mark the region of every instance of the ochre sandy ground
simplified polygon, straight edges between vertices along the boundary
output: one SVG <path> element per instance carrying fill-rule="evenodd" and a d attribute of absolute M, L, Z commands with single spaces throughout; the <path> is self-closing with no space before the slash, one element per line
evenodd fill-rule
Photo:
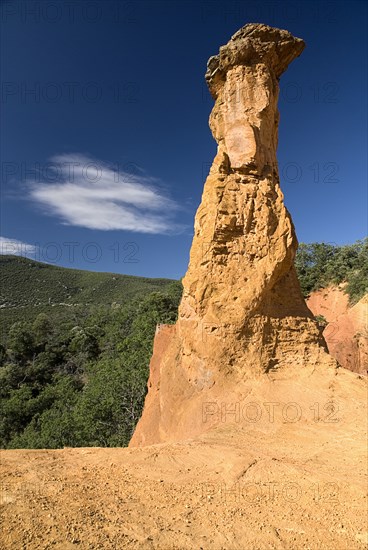
<path fill-rule="evenodd" d="M 367 467 L 363 379 L 352 373 L 343 370 L 341 390 L 335 397 L 340 402 L 339 411 L 332 414 L 320 402 L 320 414 L 315 422 L 314 403 L 298 394 L 298 402 L 303 414 L 296 422 L 286 421 L 282 414 L 284 405 L 276 406 L 274 421 L 263 411 L 262 420 L 254 422 L 245 421 L 243 413 L 239 422 L 229 411 L 219 426 L 195 439 L 140 448 L 87 448 L 55 450 L 8 450 L 1 453 L 2 492 L 1 497 L 2 527 L 2 549 L 116 549 L 125 548 L 162 549 L 267 550 L 271 549 L 350 550 L 368 548 L 367 507 Z M 287 412 L 289 419 L 294 419 L 292 406 Z M 351 394 L 344 402 L 343 391 Z M 248 418 L 254 417 L 249 408 Z"/>

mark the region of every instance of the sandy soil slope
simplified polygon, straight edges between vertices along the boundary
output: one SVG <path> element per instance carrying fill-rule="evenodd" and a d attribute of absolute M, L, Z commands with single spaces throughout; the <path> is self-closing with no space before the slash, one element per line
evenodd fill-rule
<path fill-rule="evenodd" d="M 328 396 L 324 389 L 316 390 L 320 382 L 318 376 L 310 391 L 306 380 L 286 384 L 256 383 L 251 400 L 237 417 L 228 405 L 221 425 L 194 439 L 139 448 L 110 449 L 92 448 L 54 450 L 25 450 L 3 451 L 1 455 L 2 488 L 1 499 L 2 527 L 2 549 L 118 549 L 122 548 L 167 549 L 261 550 L 272 549 L 347 550 L 368 548 L 367 520 L 366 399 L 365 381 L 358 375 L 340 368 L 336 382 L 330 381 Z"/>

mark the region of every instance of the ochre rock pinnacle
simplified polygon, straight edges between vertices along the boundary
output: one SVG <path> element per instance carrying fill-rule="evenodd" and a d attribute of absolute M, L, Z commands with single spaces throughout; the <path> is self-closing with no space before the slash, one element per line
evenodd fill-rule
<path fill-rule="evenodd" d="M 230 402 L 249 393 L 249 381 L 284 379 L 302 371 L 309 373 L 319 366 L 335 369 L 337 364 L 327 353 L 326 345 L 318 327 L 302 296 L 293 263 L 298 244 L 290 216 L 285 207 L 280 187 L 276 154 L 279 117 L 277 107 L 279 88 L 278 79 L 290 62 L 303 51 L 304 42 L 285 31 L 258 24 L 250 24 L 240 29 L 220 51 L 219 55 L 210 58 L 205 76 L 215 103 L 210 118 L 210 128 L 219 147 L 205 184 L 201 203 L 195 216 L 195 232 L 191 249 L 189 266 L 183 281 L 184 290 L 176 326 L 160 328 L 155 338 L 148 392 L 144 411 L 131 442 L 132 446 L 190 437 L 204 431 L 201 414 L 203 404 L 226 398 Z"/>

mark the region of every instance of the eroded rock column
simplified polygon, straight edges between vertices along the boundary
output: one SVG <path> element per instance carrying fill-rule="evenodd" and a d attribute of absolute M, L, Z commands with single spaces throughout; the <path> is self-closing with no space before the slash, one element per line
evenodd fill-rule
<path fill-rule="evenodd" d="M 215 103 L 210 118 L 210 128 L 219 147 L 205 184 L 201 202 L 195 218 L 195 229 L 188 270 L 183 281 L 184 289 L 177 325 L 157 333 L 145 410 L 132 441 L 135 445 L 175 439 L 175 433 L 190 435 L 201 432 L 200 424 L 192 416 L 198 414 L 202 403 L 223 392 L 238 391 L 244 381 L 270 376 L 286 376 L 289 371 L 315 365 L 323 360 L 332 365 L 333 361 L 326 353 L 326 347 L 317 325 L 302 296 L 293 263 L 297 246 L 295 231 L 280 188 L 276 155 L 279 117 L 277 106 L 280 76 L 304 48 L 304 42 L 285 31 L 258 24 L 249 24 L 238 31 L 216 56 L 210 58 L 206 75 L 208 86 Z"/>
<path fill-rule="evenodd" d="M 201 203 L 195 219 L 195 234 L 191 250 L 189 267 L 183 282 L 184 294 L 179 313 L 178 329 L 183 340 L 193 347 L 199 331 L 201 339 L 210 343 L 211 334 L 218 332 L 236 349 L 250 341 L 265 350 L 265 332 L 268 340 L 272 340 L 272 330 L 279 331 L 284 318 L 291 316 L 308 319 L 311 315 L 302 298 L 293 264 L 297 242 L 292 222 L 283 202 L 283 195 L 280 188 L 276 153 L 279 116 L 277 106 L 279 88 L 278 79 L 290 62 L 302 52 L 305 43 L 287 32 L 262 25 L 247 25 L 233 36 L 227 45 L 221 47 L 219 55 L 210 58 L 206 78 L 211 94 L 216 101 L 210 117 L 210 127 L 218 145 L 218 150 L 205 185 Z M 253 362 L 253 373 L 272 368 L 280 362 L 275 349 Z M 198 353 L 202 345 L 197 341 L 198 348 L 188 350 L 189 354 Z M 317 336 L 313 322 L 309 329 Z M 243 366 L 243 372 L 251 367 Z"/>

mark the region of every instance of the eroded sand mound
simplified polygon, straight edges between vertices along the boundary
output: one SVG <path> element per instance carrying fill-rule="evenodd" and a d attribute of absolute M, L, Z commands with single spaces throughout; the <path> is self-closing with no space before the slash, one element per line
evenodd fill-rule
<path fill-rule="evenodd" d="M 195 439 L 131 449 L 66 449 L 58 451 L 7 451 L 2 453 L 2 497 L 3 547 L 8 549 L 109 549 L 132 548 L 152 549 L 265 550 L 275 549 L 344 550 L 367 548 L 366 454 L 364 409 L 365 393 L 363 382 L 357 374 L 342 370 L 327 386 L 321 377 L 321 391 L 305 392 L 301 382 L 285 385 L 276 392 L 271 381 L 267 389 L 256 386 L 247 404 L 234 415 L 229 405 L 223 412 L 221 425 Z M 202 421 L 215 412 L 213 405 L 204 410 Z"/>

